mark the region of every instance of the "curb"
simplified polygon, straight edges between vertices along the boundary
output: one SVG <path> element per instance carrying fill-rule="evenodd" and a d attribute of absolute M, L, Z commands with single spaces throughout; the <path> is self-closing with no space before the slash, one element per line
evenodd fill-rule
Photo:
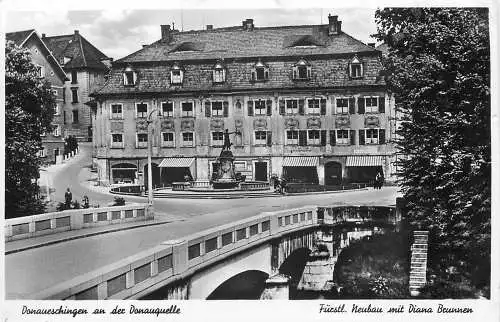
<path fill-rule="evenodd" d="M 5 255 L 7 255 L 32 249 L 38 248 L 51 245 L 73 240 L 104 234 L 109 233 L 128 230 L 150 226 L 154 226 L 159 225 L 170 223 L 176 221 L 174 220 L 168 221 L 149 223 L 141 224 L 133 226 L 127 227 L 117 228 L 96 232 L 91 232 L 83 234 L 76 236 L 67 237 L 55 240 L 44 242 L 38 244 L 22 247 L 4 252 Z"/>
<path fill-rule="evenodd" d="M 267 195 L 254 195 L 248 194 L 232 195 L 214 195 L 200 194 L 198 195 L 194 194 L 168 193 L 164 193 L 154 194 L 154 197 L 160 199 L 236 199 L 259 198 L 274 198 L 292 196 L 316 195 L 327 194 L 333 194 L 345 192 L 354 192 L 359 191 L 370 190 L 370 188 L 361 188 L 357 189 L 340 190 L 330 191 L 322 191 L 299 193 L 287 193 L 283 194 L 275 193 L 270 193 Z M 140 197 L 146 197 L 144 196 L 137 196 Z"/>

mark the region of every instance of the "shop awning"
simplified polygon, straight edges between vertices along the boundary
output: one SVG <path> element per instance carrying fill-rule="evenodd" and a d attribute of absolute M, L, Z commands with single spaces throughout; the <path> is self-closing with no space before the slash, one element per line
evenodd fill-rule
<path fill-rule="evenodd" d="M 195 158 L 167 158 L 163 159 L 159 166 L 160 167 L 176 168 L 189 167 L 194 163 Z"/>
<path fill-rule="evenodd" d="M 383 166 L 384 157 L 382 156 L 347 156 L 346 165 L 348 167 L 364 167 L 379 166 Z"/>
<path fill-rule="evenodd" d="M 285 157 L 283 161 L 283 167 L 314 167 L 318 166 L 319 162 L 319 158 L 317 157 Z"/>

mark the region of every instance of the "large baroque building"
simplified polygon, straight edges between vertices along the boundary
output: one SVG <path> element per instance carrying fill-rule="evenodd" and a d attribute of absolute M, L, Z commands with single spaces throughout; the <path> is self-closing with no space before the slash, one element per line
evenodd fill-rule
<path fill-rule="evenodd" d="M 53 36 L 48 37 L 42 33 L 42 39 L 64 70 L 69 80 L 63 94 L 63 104 L 62 117 L 65 129 L 64 136 L 72 135 L 81 141 L 89 141 L 93 140 L 91 111 L 89 106 L 85 104 L 89 99 L 89 94 L 93 91 L 103 86 L 112 60 L 104 54 L 80 34 L 76 29 L 73 34 Z"/>
<path fill-rule="evenodd" d="M 161 25 L 161 39 L 115 62 L 106 85 L 93 94 L 96 104 L 94 117 L 95 145 L 99 179 L 102 184 L 125 182 L 145 183 L 147 179 L 147 140 L 152 139 L 153 185 L 167 185 L 188 175 L 197 180 L 210 180 L 214 162 L 220 153 L 225 129 L 231 131 L 236 170 L 251 180 L 268 181 L 272 175 L 285 176 L 289 182 L 304 182 L 334 185 L 344 182 L 368 182 L 381 170 L 388 181 L 394 177 L 394 100 L 386 91 L 384 79 L 380 76 L 382 52 L 357 40 L 343 31 L 337 16 L 329 16 L 329 24 L 256 28 L 252 19 L 245 19 L 241 26 L 218 28 L 207 26 L 206 30 L 181 32 L 166 25 Z"/>
<path fill-rule="evenodd" d="M 39 152 L 39 157 L 41 157 L 43 163 L 55 163 L 58 156 L 62 156 L 64 152 L 64 126 L 63 115 L 64 99 L 63 99 L 65 84 L 67 80 L 66 75 L 56 59 L 38 35 L 34 29 L 29 30 L 6 33 L 6 41 L 12 41 L 16 45 L 28 49 L 31 54 L 31 60 L 36 66 L 40 77 L 49 82 L 52 90 L 56 98 L 56 108 L 52 123 L 53 131 L 49 133 L 44 133 L 42 137 L 42 148 Z"/>

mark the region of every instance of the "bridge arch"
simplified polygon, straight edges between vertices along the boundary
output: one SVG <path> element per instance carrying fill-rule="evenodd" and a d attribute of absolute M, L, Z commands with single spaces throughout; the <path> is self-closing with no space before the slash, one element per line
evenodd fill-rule
<path fill-rule="evenodd" d="M 265 288 L 265 283 L 270 274 L 257 270 L 247 270 L 236 275 L 230 278 L 217 287 L 206 299 L 209 300 L 226 300 L 243 299 L 248 300 L 259 299 Z"/>

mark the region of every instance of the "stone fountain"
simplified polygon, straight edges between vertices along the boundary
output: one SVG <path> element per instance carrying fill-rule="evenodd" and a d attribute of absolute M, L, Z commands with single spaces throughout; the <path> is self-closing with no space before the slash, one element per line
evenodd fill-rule
<path fill-rule="evenodd" d="M 232 143 L 230 141 L 229 135 L 237 132 L 229 132 L 226 128 L 224 135 L 224 144 L 221 152 L 219 156 L 216 160 L 213 173 L 211 182 L 214 189 L 236 189 L 241 181 L 236 178 L 236 174 L 234 166 L 234 161 L 235 159 L 231 151 L 231 147 Z"/>

